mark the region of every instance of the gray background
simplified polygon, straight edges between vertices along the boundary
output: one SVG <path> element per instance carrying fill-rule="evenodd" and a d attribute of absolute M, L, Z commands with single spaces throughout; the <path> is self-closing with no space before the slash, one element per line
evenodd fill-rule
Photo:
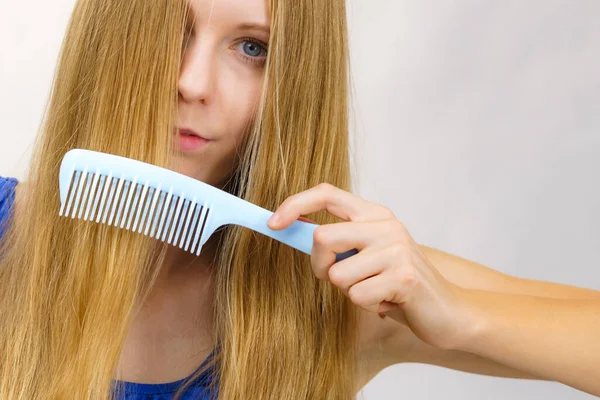
<path fill-rule="evenodd" d="M 600 289 L 600 191 L 597 187 L 600 159 L 600 0 L 452 1 L 349 0 L 354 97 L 353 136 L 359 195 L 392 208 L 418 241 L 518 276 L 548 280 Z M 30 149 L 44 110 L 60 44 L 74 0 L 31 0 L 26 2 L 0 1 L 0 175 L 24 177 Z M 360 394 L 363 399 L 538 399 L 585 399 L 593 397 L 555 383 L 483 377 L 424 365 L 409 364 L 390 367 L 375 377 Z"/>

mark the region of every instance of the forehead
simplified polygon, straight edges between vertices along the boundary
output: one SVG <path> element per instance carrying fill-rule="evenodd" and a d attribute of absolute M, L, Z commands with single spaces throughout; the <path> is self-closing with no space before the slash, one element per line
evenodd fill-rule
<path fill-rule="evenodd" d="M 245 22 L 254 24 L 269 25 L 268 0 L 188 0 L 190 7 L 190 18 L 192 18 L 198 23 L 215 24 L 228 22 Z"/>

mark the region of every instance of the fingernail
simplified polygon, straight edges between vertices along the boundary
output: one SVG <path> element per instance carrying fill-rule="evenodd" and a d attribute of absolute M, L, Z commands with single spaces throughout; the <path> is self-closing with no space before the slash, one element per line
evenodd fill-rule
<path fill-rule="evenodd" d="M 278 224 L 280 218 L 278 214 L 276 213 L 275 213 L 269 218 L 268 223 L 270 225 L 277 225 L 277 222 Z"/>

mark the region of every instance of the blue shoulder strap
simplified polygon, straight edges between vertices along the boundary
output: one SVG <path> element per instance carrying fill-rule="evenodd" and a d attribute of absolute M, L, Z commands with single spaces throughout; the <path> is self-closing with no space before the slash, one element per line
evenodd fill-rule
<path fill-rule="evenodd" d="M 7 223 L 10 217 L 15 196 L 15 188 L 18 182 L 18 180 L 14 178 L 8 178 L 0 177 L 0 240 L 6 228 Z"/>

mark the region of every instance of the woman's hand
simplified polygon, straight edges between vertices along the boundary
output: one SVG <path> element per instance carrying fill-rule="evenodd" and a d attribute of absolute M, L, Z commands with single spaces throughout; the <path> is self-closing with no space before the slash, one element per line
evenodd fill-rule
<path fill-rule="evenodd" d="M 329 281 L 340 289 L 357 305 L 368 311 L 382 313 L 406 325 L 424 342 L 440 348 L 451 348 L 464 337 L 469 328 L 469 314 L 465 303 L 461 298 L 461 288 L 448 282 L 434 267 L 421 251 L 405 227 L 388 208 L 372 203 L 329 184 L 321 184 L 306 191 L 291 196 L 282 203 L 268 223 L 270 229 L 284 229 L 301 216 L 324 210 L 348 222 L 322 225 L 315 229 L 311 258 L 312 268 L 317 278 Z M 360 251 L 355 255 L 335 264 L 335 255 L 354 248 Z"/>
<path fill-rule="evenodd" d="M 462 288 L 449 282 L 436 270 L 404 227 L 387 208 L 370 202 L 327 184 L 323 184 L 289 197 L 278 208 L 279 221 L 269 221 L 271 229 L 281 229 L 290 225 L 300 216 L 324 209 L 348 222 L 322 225 L 315 229 L 311 261 L 315 275 L 320 279 L 328 280 L 338 287 L 357 305 L 369 311 L 383 313 L 408 326 L 417 337 L 431 346 L 480 357 L 543 379 L 557 381 L 600 397 L 600 345 L 598 341 L 600 302 L 597 297 L 561 298 L 549 298 Z M 335 253 L 341 253 L 353 248 L 359 249 L 359 253 L 335 264 Z"/>

